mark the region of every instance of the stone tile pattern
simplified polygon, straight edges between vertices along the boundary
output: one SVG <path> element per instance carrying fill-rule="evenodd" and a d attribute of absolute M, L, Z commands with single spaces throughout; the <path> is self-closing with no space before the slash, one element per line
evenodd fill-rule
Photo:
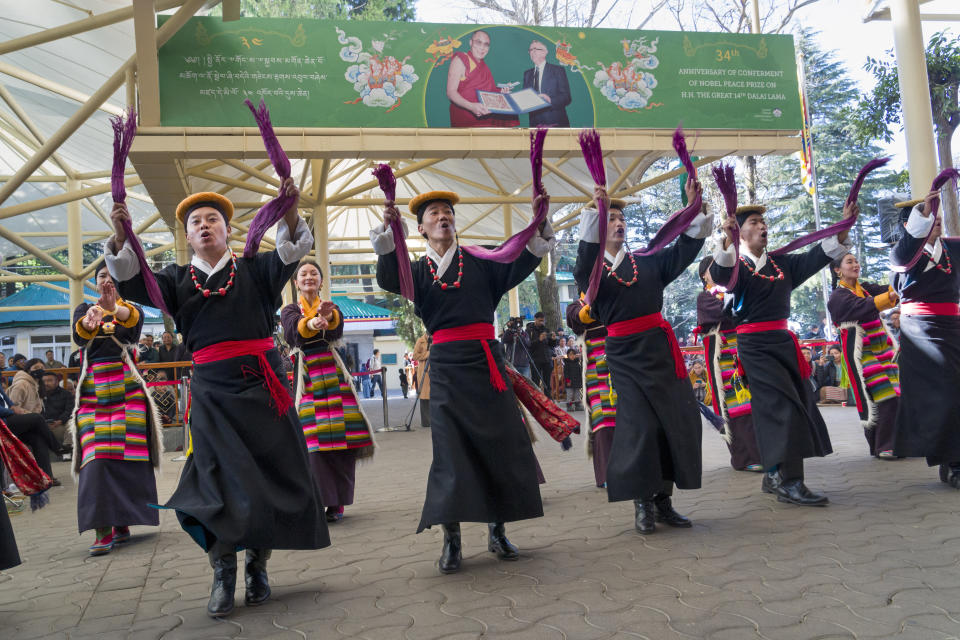
<path fill-rule="evenodd" d="M 788 640 L 806 638 L 955 638 L 960 636 L 960 495 L 940 482 L 922 460 L 881 461 L 869 458 L 854 408 L 823 408 L 837 453 L 807 463 L 808 485 L 829 495 L 832 504 L 824 510 L 783 505 L 759 491 L 760 476 L 729 469 L 727 449 L 714 431 L 705 427 L 703 489 L 676 493 L 675 505 L 696 522 L 692 530 L 659 529 L 648 537 L 633 531 L 631 503 L 607 503 L 604 491 L 594 487 L 591 463 L 585 458 L 582 435 L 568 453 L 544 435 L 534 447 L 549 481 L 542 489 L 546 517 L 508 525 L 508 534 L 524 554 L 517 563 L 500 562 L 486 551 L 484 525 L 464 524 L 465 557 L 462 573 L 443 577 L 435 570 L 442 535 L 437 529 L 415 536 L 431 452 L 430 430 L 379 434 L 376 460 L 358 469 L 356 503 L 331 530 L 333 547 L 315 552 L 276 551 L 269 565 L 274 597 L 262 607 L 244 608 L 242 578 L 235 615 L 221 622 L 208 619 L 204 612 L 211 576 L 205 555 L 179 528 L 172 512 L 162 512 L 160 528 L 136 527 L 132 542 L 101 558 L 87 556 L 92 534 L 76 535 L 75 488 L 65 462 L 55 467 L 65 486 L 53 490 L 49 508 L 12 517 L 25 564 L 0 575 L 0 638 L 260 638 L 461 639 L 483 637 L 520 639 L 691 638 Z M 171 494 L 182 464 L 166 462 L 160 481 L 160 496 Z M 390 401 L 394 422 L 406 416 L 410 402 Z"/>

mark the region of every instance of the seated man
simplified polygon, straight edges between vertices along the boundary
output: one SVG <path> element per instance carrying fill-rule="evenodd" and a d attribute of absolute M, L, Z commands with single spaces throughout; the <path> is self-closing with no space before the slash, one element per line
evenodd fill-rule
<path fill-rule="evenodd" d="M 51 451 L 59 455 L 67 454 L 73 449 L 64 446 L 58 442 L 48 427 L 42 415 L 38 413 L 30 413 L 15 404 L 6 393 L 0 390 L 0 420 L 3 420 L 14 435 L 30 448 L 38 465 L 53 481 L 54 486 L 60 486 L 60 482 L 53 476 L 50 457 Z"/>
<path fill-rule="evenodd" d="M 58 442 L 63 442 L 67 424 L 70 419 L 75 403 L 75 395 L 60 386 L 60 375 L 52 372 L 44 372 L 42 377 L 43 387 L 43 394 L 42 398 L 43 408 L 41 413 L 51 431 Z"/>

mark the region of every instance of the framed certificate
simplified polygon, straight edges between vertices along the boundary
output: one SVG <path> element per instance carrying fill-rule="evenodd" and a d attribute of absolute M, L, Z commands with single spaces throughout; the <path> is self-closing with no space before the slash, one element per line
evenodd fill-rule
<path fill-rule="evenodd" d="M 551 106 L 544 100 L 530 87 L 513 93 L 503 93 L 477 90 L 478 101 L 486 107 L 492 113 L 517 115 L 534 111 Z"/>

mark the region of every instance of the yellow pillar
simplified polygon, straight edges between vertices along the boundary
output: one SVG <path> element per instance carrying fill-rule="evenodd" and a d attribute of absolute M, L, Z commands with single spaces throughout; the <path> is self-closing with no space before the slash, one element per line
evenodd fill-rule
<path fill-rule="evenodd" d="M 321 299 L 329 300 L 331 295 L 331 277 L 329 245 L 329 230 L 326 197 L 326 188 L 330 162 L 328 158 L 321 160 L 312 160 L 311 169 L 313 184 L 313 196 L 317 204 L 314 208 L 312 217 L 315 253 L 316 262 L 320 265 L 323 276 L 322 287 L 320 293 Z"/>
<path fill-rule="evenodd" d="M 81 207 L 79 199 L 66 203 L 68 231 L 68 265 L 70 270 L 74 275 L 70 278 L 69 291 L 70 318 L 73 310 L 84 301 L 83 292 L 84 287 L 82 279 L 76 276 L 83 270 L 83 237 L 81 223 Z M 68 179 L 66 185 L 68 192 L 82 188 L 79 181 L 72 179 Z"/>
<path fill-rule="evenodd" d="M 508 292 L 508 297 L 509 313 L 511 317 L 516 317 L 520 315 L 519 288 L 515 287 Z M 512 204 L 503 204 L 504 211 L 503 215 L 504 223 L 504 240 L 509 239 L 512 235 Z"/>
<path fill-rule="evenodd" d="M 190 261 L 190 257 L 189 248 L 186 239 L 184 226 L 178 219 L 175 223 L 174 233 L 175 257 L 177 265 L 187 265 Z"/>
<path fill-rule="evenodd" d="M 892 22 L 907 151 L 912 198 L 921 198 L 929 191 L 930 185 L 937 172 L 936 150 L 923 38 L 918 0 L 890 0 L 889 4 Z"/>

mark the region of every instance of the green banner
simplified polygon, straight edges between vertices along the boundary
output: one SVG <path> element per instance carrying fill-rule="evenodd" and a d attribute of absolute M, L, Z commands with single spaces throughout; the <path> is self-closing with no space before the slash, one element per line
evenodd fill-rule
<path fill-rule="evenodd" d="M 164 126 L 252 126 L 253 120 L 242 100 L 265 98 L 276 126 L 319 127 L 455 127 L 543 125 L 581 127 L 674 128 L 681 121 L 686 128 L 797 130 L 801 124 L 793 36 L 625 30 L 350 21 L 247 18 L 227 23 L 216 17 L 198 17 L 192 19 L 159 50 L 161 117 Z"/>

